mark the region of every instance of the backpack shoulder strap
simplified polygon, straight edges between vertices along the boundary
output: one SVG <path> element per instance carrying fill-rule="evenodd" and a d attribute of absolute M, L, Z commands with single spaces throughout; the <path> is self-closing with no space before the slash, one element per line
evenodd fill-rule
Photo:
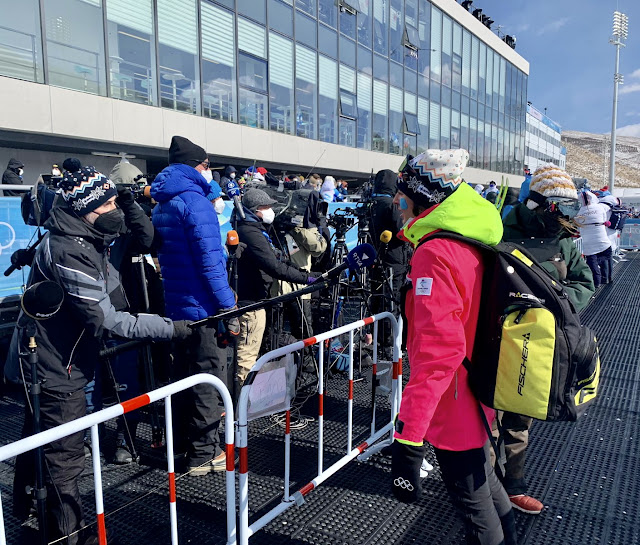
<path fill-rule="evenodd" d="M 485 251 L 492 252 L 496 252 L 495 248 L 479 241 L 451 231 L 441 230 L 427 236 L 420 240 L 420 241 L 416 247 L 416 249 L 423 244 L 431 240 L 441 238 L 455 240 L 478 248 Z"/>

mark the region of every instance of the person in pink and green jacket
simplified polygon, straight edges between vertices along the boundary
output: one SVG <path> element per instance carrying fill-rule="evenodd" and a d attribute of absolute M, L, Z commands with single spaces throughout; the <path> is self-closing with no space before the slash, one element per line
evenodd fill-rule
<path fill-rule="evenodd" d="M 420 467 L 426 451 L 425 441 L 433 446 L 448 493 L 465 521 L 468 545 L 513 545 L 517 543 L 514 517 L 510 501 L 490 462 L 490 444 L 480 410 L 491 424 L 496 411 L 480 405 L 470 388 L 464 361 L 471 358 L 479 314 L 484 267 L 480 251 L 472 245 L 456 240 L 440 238 L 420 243 L 427 236 L 441 230 L 454 232 L 490 245 L 497 245 L 503 234 L 501 218 L 495 207 L 462 181 L 462 173 L 468 160 L 468 151 L 459 150 L 428 150 L 414 158 L 409 156 L 401 168 L 394 203 L 401 212 L 404 225 L 398 236 L 415 246 L 405 289 L 404 309 L 410 377 L 403 394 L 392 447 L 393 493 L 400 501 L 411 502 L 421 499 Z"/>

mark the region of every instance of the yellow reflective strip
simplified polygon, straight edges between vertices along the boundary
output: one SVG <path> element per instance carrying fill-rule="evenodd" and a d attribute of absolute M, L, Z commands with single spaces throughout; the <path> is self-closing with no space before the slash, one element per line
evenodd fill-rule
<path fill-rule="evenodd" d="M 516 249 L 514 249 L 511 253 L 520 260 L 528 266 L 530 267 L 533 265 L 533 261 L 523 254 L 520 250 Z"/>
<path fill-rule="evenodd" d="M 411 446 L 423 446 L 424 442 L 414 442 L 402 439 L 396 438 L 394 440 L 402 444 L 405 444 Z"/>
<path fill-rule="evenodd" d="M 596 368 L 592 376 L 593 379 L 589 386 L 581 389 L 577 392 L 574 399 L 576 406 L 587 403 L 596 397 L 599 383 L 600 365 L 599 355 L 596 364 Z"/>
<path fill-rule="evenodd" d="M 541 308 L 532 308 L 527 310 L 518 323 L 514 322 L 520 311 L 515 311 L 508 315 L 503 324 L 494 398 L 494 408 L 545 420 L 547 416 L 552 377 L 556 337 L 555 332 L 555 318 L 549 310 Z"/>

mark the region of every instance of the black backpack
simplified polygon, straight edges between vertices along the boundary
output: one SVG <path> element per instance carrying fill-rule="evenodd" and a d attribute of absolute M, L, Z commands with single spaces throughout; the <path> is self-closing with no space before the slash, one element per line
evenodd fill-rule
<path fill-rule="evenodd" d="M 540 265 L 530 253 L 518 244 L 505 242 L 493 247 L 455 233 L 439 232 L 424 239 L 420 245 L 436 238 L 457 240 L 482 249 L 485 267 L 480 312 L 471 362 L 464 362 L 469 372 L 470 387 L 480 402 L 490 407 L 547 421 L 575 421 L 595 399 L 599 383 L 600 363 L 596 337 L 592 331 L 581 325 L 578 314 L 561 283 L 555 281 Z"/>
<path fill-rule="evenodd" d="M 611 210 L 610 219 L 609 217 L 610 224 L 609 228 L 612 229 L 621 231 L 624 227 L 628 216 L 628 212 L 626 209 L 618 207 L 612 207 Z"/>
<path fill-rule="evenodd" d="M 23 195 L 21 199 L 21 213 L 23 220 L 26 225 L 37 226 L 42 226 L 49 217 L 49 213 L 53 205 L 56 195 L 56 191 L 47 186 L 41 175 L 31 190 Z"/>

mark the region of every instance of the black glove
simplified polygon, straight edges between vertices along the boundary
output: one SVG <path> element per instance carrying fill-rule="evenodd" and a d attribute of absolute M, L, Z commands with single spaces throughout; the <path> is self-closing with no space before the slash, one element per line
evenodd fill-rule
<path fill-rule="evenodd" d="M 135 203 L 135 199 L 130 189 L 127 185 L 123 184 L 119 184 L 115 187 L 117 188 L 117 193 L 116 202 L 120 208 L 124 208 L 128 205 L 130 206 Z"/>
<path fill-rule="evenodd" d="M 404 503 L 412 503 L 421 499 L 422 495 L 422 489 L 420 475 L 420 469 L 426 453 L 426 445 L 415 446 L 402 443 L 395 439 L 392 445 L 392 462 L 393 494 L 400 501 Z"/>
<path fill-rule="evenodd" d="M 240 325 L 238 317 L 219 320 L 216 329 L 217 343 L 219 347 L 226 348 L 227 346 L 235 344 L 240 333 Z M 222 313 L 237 309 L 237 305 L 236 307 L 221 310 Z"/>
<path fill-rule="evenodd" d="M 183 320 L 173 322 L 174 328 L 173 340 L 180 341 L 184 340 L 190 337 L 194 333 L 194 329 L 190 327 L 191 321 Z"/>

